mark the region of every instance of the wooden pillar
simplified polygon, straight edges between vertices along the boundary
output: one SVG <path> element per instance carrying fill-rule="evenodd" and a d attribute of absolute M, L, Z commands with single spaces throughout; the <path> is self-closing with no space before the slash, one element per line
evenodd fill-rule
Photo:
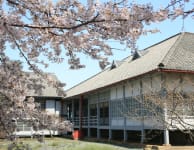
<path fill-rule="evenodd" d="M 109 140 L 112 140 L 112 130 L 113 129 L 109 128 Z"/>
<path fill-rule="evenodd" d="M 143 84 L 141 79 L 140 81 L 140 93 L 141 101 L 140 99 L 141 103 L 141 107 L 140 105 L 141 109 L 141 121 L 142 125 L 141 132 L 141 143 L 144 143 L 145 138 L 145 134 L 144 129 L 145 128 L 144 125 L 144 104 L 143 89 Z"/>
<path fill-rule="evenodd" d="M 70 118 L 71 118 L 73 123 L 74 123 L 74 99 L 72 99 L 72 110 Z"/>
<path fill-rule="evenodd" d="M 112 134 L 111 125 L 112 118 L 111 120 L 111 97 L 108 102 L 109 106 L 109 140 L 113 139 L 112 138 Z"/>
<path fill-rule="evenodd" d="M 169 135 L 169 130 L 167 128 L 166 124 L 168 121 L 168 115 L 167 102 L 166 104 L 167 98 L 166 100 L 167 96 L 167 91 L 165 87 L 166 87 L 165 82 L 166 79 L 164 74 L 162 72 L 161 75 L 161 85 L 162 83 L 161 88 L 161 95 L 162 99 L 164 102 L 164 106 L 163 110 L 164 114 L 164 124 L 163 122 L 164 128 L 164 132 L 163 130 L 164 134 L 164 145 L 168 145 L 170 144 Z"/>
<path fill-rule="evenodd" d="M 79 129 L 81 132 L 82 128 L 82 123 L 83 121 L 82 122 L 83 116 L 83 109 L 82 111 L 83 107 L 83 97 L 84 99 L 83 95 L 81 95 L 79 101 Z"/>
<path fill-rule="evenodd" d="M 169 130 L 167 129 L 167 127 L 166 127 L 166 122 L 168 121 L 168 114 L 167 114 L 167 105 L 165 101 L 165 104 L 164 104 L 164 145 L 169 145 L 170 144 L 170 140 L 169 140 Z M 166 101 L 166 100 L 165 100 Z"/>
<path fill-rule="evenodd" d="M 61 100 L 61 106 L 60 113 L 61 111 L 60 116 L 61 119 L 59 120 L 62 121 L 64 120 L 64 115 L 63 117 L 64 113 L 63 108 L 64 110 L 63 106 L 64 108 L 64 102 L 65 101 Z"/>
<path fill-rule="evenodd" d="M 90 131 L 90 107 L 89 98 L 88 101 L 88 137 L 90 137 L 91 136 Z"/>
<path fill-rule="evenodd" d="M 126 118 L 127 120 L 126 115 L 125 113 L 124 115 L 124 124 L 123 137 L 123 141 L 126 142 L 128 138 L 127 135 L 126 122 Z M 123 85 L 123 101 L 124 105 L 123 103 L 124 110 L 123 108 L 124 111 L 126 104 L 125 106 L 126 102 L 126 98 L 125 89 L 125 85 Z"/>
<path fill-rule="evenodd" d="M 100 139 L 100 128 L 99 130 L 100 122 L 100 111 L 99 107 L 100 109 L 99 104 L 99 93 L 98 93 L 97 106 L 97 139 Z"/>

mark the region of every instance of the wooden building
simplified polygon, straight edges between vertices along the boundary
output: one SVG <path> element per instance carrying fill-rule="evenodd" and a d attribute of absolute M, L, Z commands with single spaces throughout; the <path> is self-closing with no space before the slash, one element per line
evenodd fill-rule
<path fill-rule="evenodd" d="M 63 89 L 58 89 L 54 87 L 51 85 L 49 85 L 47 81 L 43 79 L 41 79 L 34 73 L 30 72 L 26 72 L 26 75 L 29 76 L 29 80 L 30 80 L 28 87 L 28 90 L 27 97 L 33 97 L 36 103 L 39 103 L 39 106 L 42 111 L 47 113 L 47 114 L 55 116 L 60 118 L 63 117 L 62 108 L 62 101 L 64 98 L 63 96 L 59 96 L 59 90 L 62 90 L 63 92 Z M 25 123 L 18 120 L 17 123 L 17 132 L 13 133 L 19 136 L 31 136 L 36 133 L 33 129 L 33 127 L 29 124 L 31 123 Z M 46 135 L 51 135 L 49 134 L 57 135 L 61 134 L 57 131 L 59 130 L 54 131 L 50 131 L 47 129 L 42 130 L 38 131 L 38 133 Z M 48 78 L 53 79 L 51 80 L 59 82 L 58 81 L 57 77 L 53 74 L 51 73 L 47 73 Z"/>
<path fill-rule="evenodd" d="M 65 117 L 73 122 L 75 130 L 81 130 L 85 136 L 98 138 L 113 139 L 124 141 L 138 141 L 143 143 L 147 140 L 153 140 L 152 136 L 159 136 L 156 134 L 149 134 L 149 132 L 156 133 L 160 133 L 160 143 L 169 144 L 173 139 L 172 135 L 178 130 L 184 131 L 189 130 L 193 130 L 194 120 L 194 114 L 192 110 L 192 106 L 193 102 L 191 100 L 189 105 L 183 105 L 180 107 L 174 107 L 175 111 L 181 113 L 176 116 L 172 111 L 170 105 L 175 103 L 168 102 L 172 100 L 174 101 L 179 99 L 177 95 L 179 94 L 186 99 L 192 99 L 191 95 L 193 94 L 194 88 L 194 33 L 180 33 L 138 52 L 120 61 L 114 61 L 111 66 L 106 69 L 66 91 L 66 96 L 63 105 L 63 110 L 66 114 Z M 149 103 L 146 99 L 146 94 L 149 100 L 150 99 L 156 100 Z M 168 99 L 172 93 L 176 94 L 172 99 Z M 172 119 L 181 117 L 182 122 Z M 161 105 L 160 101 L 164 101 L 163 105 Z M 160 118 L 155 117 L 160 115 Z M 154 111 L 151 111 L 152 107 Z"/>

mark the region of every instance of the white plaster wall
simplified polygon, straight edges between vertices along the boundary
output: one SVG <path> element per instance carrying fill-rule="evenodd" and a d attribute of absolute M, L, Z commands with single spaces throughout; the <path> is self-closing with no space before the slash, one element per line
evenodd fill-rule
<path fill-rule="evenodd" d="M 183 79 L 182 87 L 183 91 L 187 92 L 188 93 L 193 93 L 194 91 L 194 75 L 192 75 L 184 74 Z"/>
<path fill-rule="evenodd" d="M 161 80 L 161 75 L 159 74 L 154 74 L 152 77 L 152 82 L 151 80 L 152 85 L 151 88 L 152 86 L 151 90 L 154 92 L 157 92 L 161 90 L 162 83 Z"/>
<path fill-rule="evenodd" d="M 165 86 L 169 92 L 170 91 L 171 91 L 175 89 L 175 88 L 178 89 L 176 88 L 181 88 L 180 83 L 180 75 L 178 74 L 174 74 L 170 73 L 172 74 L 168 73 L 170 74 L 166 74 L 166 79 Z"/>
<path fill-rule="evenodd" d="M 125 97 L 131 97 L 133 92 L 132 84 L 129 82 L 125 85 Z"/>
<path fill-rule="evenodd" d="M 134 80 L 130 80 L 125 86 L 125 93 L 126 97 L 136 96 L 140 94 L 140 79 L 142 82 L 142 90 L 144 94 L 149 93 L 155 91 L 160 91 L 161 89 L 161 75 L 156 73 L 157 74 L 146 75 L 148 76 L 143 76 L 143 78 L 141 78 Z"/>
<path fill-rule="evenodd" d="M 119 86 L 117 86 L 117 99 L 122 99 L 123 97 L 123 86 L 121 85 Z"/>
<path fill-rule="evenodd" d="M 113 87 L 110 89 L 110 99 L 112 100 L 116 100 L 124 98 L 123 97 L 123 86 L 122 85 L 118 85 Z"/>
<path fill-rule="evenodd" d="M 134 80 L 132 84 L 133 84 L 133 96 L 137 96 L 140 95 L 140 80 Z"/>
<path fill-rule="evenodd" d="M 55 114 L 55 100 L 46 100 L 46 112 L 48 112 L 50 114 Z"/>
<path fill-rule="evenodd" d="M 126 122 L 126 126 L 138 126 L 142 125 L 141 121 L 139 120 L 131 119 L 127 119 Z"/>
<path fill-rule="evenodd" d="M 176 87 L 176 90 L 181 90 L 187 93 L 193 93 L 194 91 L 194 75 L 186 74 L 182 74 L 168 73 L 170 74 L 166 74 L 166 85 L 168 90 L 171 91 L 175 89 Z"/>
<path fill-rule="evenodd" d="M 41 135 L 51 135 L 49 134 L 56 135 L 60 135 L 60 133 L 56 130 L 57 131 L 52 130 L 48 130 L 44 129 L 46 130 L 33 131 L 35 130 L 29 131 L 18 131 L 13 133 L 16 135 L 22 137 L 30 137 L 34 135 L 34 134 L 38 134 L 39 133 Z"/>
<path fill-rule="evenodd" d="M 115 86 L 111 88 L 110 91 L 110 99 L 113 100 L 117 98 L 116 87 Z"/>
<path fill-rule="evenodd" d="M 174 90 L 175 88 L 178 89 L 176 90 L 181 89 L 186 92 L 193 92 L 194 90 L 194 75 L 188 74 L 184 73 L 186 74 L 172 73 L 166 73 L 164 76 L 164 80 L 166 81 L 161 81 L 162 79 L 161 80 L 161 75 L 159 74 L 154 74 L 152 78 L 152 89 L 158 91 L 161 89 L 161 84 L 164 83 L 164 85 L 167 89 L 168 90 Z M 143 84 L 144 90 L 146 89 L 144 85 Z M 147 82 L 146 80 L 142 80 L 145 81 L 146 84 Z"/>
<path fill-rule="evenodd" d="M 111 120 L 111 125 L 114 126 L 124 126 L 124 119 L 122 118 L 115 118 Z"/>
<path fill-rule="evenodd" d="M 142 84 L 143 94 L 147 94 L 151 92 L 152 92 L 152 80 L 151 82 L 152 78 L 149 76 L 145 76 L 147 77 L 142 78 Z"/>
<path fill-rule="evenodd" d="M 160 91 L 161 87 L 161 80 L 159 75 L 153 77 L 152 78 L 148 76 L 149 77 L 141 78 L 142 82 L 143 89 L 143 93 L 148 93 L 152 91 Z M 140 94 L 140 79 L 135 79 L 137 80 L 132 80 L 126 83 L 125 86 L 125 95 L 126 97 L 137 96 Z M 123 87 L 122 85 L 118 85 L 113 87 L 110 89 L 110 94 L 111 100 L 120 99 L 124 98 L 123 97 Z"/>
<path fill-rule="evenodd" d="M 151 92 L 157 92 L 161 90 L 161 87 L 163 83 L 167 85 L 167 90 L 171 90 L 178 87 L 180 83 L 180 79 L 182 78 L 182 84 L 180 87 L 183 91 L 188 93 L 192 92 L 193 94 L 194 90 L 194 75 L 182 74 L 183 75 L 178 74 L 168 73 L 164 75 L 165 83 L 163 80 L 162 82 L 161 74 L 156 73 L 149 76 L 144 76 L 144 78 L 141 78 L 142 81 L 143 91 L 144 94 Z M 136 79 L 137 80 L 131 80 L 125 84 L 125 96 L 127 97 L 136 96 L 140 94 L 140 79 Z M 122 98 L 123 91 L 123 87 L 118 85 L 113 87 L 110 89 L 111 100 L 119 99 Z M 144 121 L 144 125 L 147 127 L 151 128 L 160 129 L 162 126 L 162 122 L 159 122 L 155 119 L 147 117 Z M 139 120 L 131 119 L 127 119 L 126 124 L 128 126 L 141 126 L 143 121 Z M 124 120 L 119 118 L 112 118 L 111 123 L 111 125 L 116 126 L 123 126 L 124 124 Z M 192 119 L 188 119 L 188 118 L 184 120 L 184 121 L 193 125 L 192 130 L 194 127 L 194 118 Z M 175 121 L 172 123 L 176 124 L 177 127 L 182 128 L 180 127 L 182 126 Z M 188 128 L 192 128 L 190 127 L 188 126 Z"/>
<path fill-rule="evenodd" d="M 194 129 L 194 116 L 190 116 L 190 118 L 187 116 L 185 116 L 180 124 L 180 120 L 176 119 L 171 120 L 167 121 L 173 126 L 168 127 L 173 130 L 174 128 L 174 130 L 178 129 L 181 130 L 179 129 L 185 130 L 185 128 L 190 129 Z"/>

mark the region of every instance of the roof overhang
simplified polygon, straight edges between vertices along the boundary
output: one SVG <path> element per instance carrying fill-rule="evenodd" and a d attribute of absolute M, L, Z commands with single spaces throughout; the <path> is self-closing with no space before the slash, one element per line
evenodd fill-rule
<path fill-rule="evenodd" d="M 92 92 L 96 92 L 105 88 L 109 88 L 116 85 L 120 83 L 125 83 L 126 81 L 134 79 L 142 76 L 146 74 L 157 72 L 176 73 L 185 73 L 194 74 L 194 71 L 190 70 L 182 70 L 174 69 L 160 68 L 156 68 L 156 69 L 146 72 L 142 74 L 140 74 L 136 76 L 129 78 L 116 82 L 112 84 L 107 85 L 103 87 L 102 87 L 92 90 L 82 93 L 68 97 L 64 97 L 64 100 L 69 99 L 73 99 L 73 98 L 82 96 Z"/>

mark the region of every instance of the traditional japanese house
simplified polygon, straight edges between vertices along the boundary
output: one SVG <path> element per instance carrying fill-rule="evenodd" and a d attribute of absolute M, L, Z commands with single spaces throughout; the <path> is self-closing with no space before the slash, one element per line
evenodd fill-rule
<path fill-rule="evenodd" d="M 44 112 L 45 112 L 49 115 L 53 115 L 59 118 L 59 119 L 62 118 L 61 122 L 62 121 L 64 120 L 62 109 L 62 104 L 61 106 L 62 101 L 64 98 L 63 96 L 59 96 L 63 89 L 53 87 L 53 85 L 48 83 L 47 80 L 43 79 L 39 80 L 41 79 L 37 76 L 37 74 L 30 72 L 26 72 L 26 74 L 31 82 L 29 83 L 32 83 L 28 85 L 28 91 L 27 98 L 29 97 L 33 97 L 35 101 L 35 103 L 39 104 L 39 109 L 40 109 Z M 18 120 L 17 121 L 17 132 L 15 132 L 16 135 L 21 136 L 34 136 L 32 135 L 36 132 L 33 129 L 32 125 L 26 121 L 25 123 Z M 57 135 L 61 134 L 57 131 L 59 130 L 53 131 L 47 129 L 43 129 L 45 130 L 39 130 L 40 134 L 48 135 L 53 134 L 53 135 Z M 47 73 L 48 78 L 52 79 L 51 80 L 59 82 L 59 81 L 55 75 L 51 73 Z"/>
<path fill-rule="evenodd" d="M 186 100 L 193 98 L 188 95 L 192 95 L 194 91 L 194 33 L 180 33 L 140 51 L 136 51 L 133 55 L 126 58 L 120 61 L 113 61 L 112 65 L 101 72 L 80 83 L 66 91 L 66 96 L 63 105 L 64 111 L 67 119 L 71 120 L 74 124 L 74 129 L 82 131 L 85 136 L 98 138 L 122 140 L 125 141 L 134 141 L 145 142 L 146 140 L 150 140 L 159 139 L 160 142 L 166 144 L 173 142 L 173 136 L 180 136 L 183 142 L 183 136 L 175 131 L 193 130 L 194 120 L 194 114 L 192 110 L 192 106 L 193 102 L 191 100 L 189 105 L 183 105 L 180 107 L 175 107 L 176 110 L 180 110 L 178 115 L 170 114 L 171 110 L 168 98 L 175 92 L 177 95 L 173 97 L 174 101 L 178 99 L 178 94 Z M 180 117 L 183 122 L 181 123 L 175 120 L 172 121 L 173 116 L 175 118 Z M 156 102 L 165 101 L 162 106 Z M 153 99 L 150 103 L 146 99 L 146 95 L 150 100 Z M 147 106 L 153 106 L 149 110 L 149 107 L 145 107 L 145 101 Z M 160 118 L 155 118 L 160 112 Z M 153 107 L 154 111 L 150 111 Z"/>

